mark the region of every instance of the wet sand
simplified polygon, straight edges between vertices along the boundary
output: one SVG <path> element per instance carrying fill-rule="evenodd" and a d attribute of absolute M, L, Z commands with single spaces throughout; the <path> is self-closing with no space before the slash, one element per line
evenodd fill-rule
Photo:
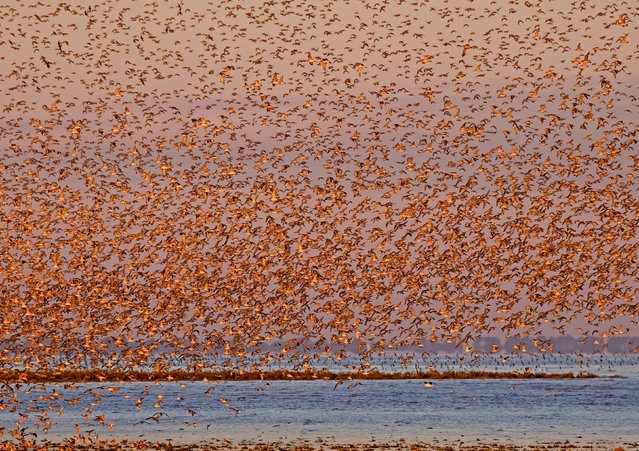
<path fill-rule="evenodd" d="M 184 451 L 190 450 L 269 451 L 291 450 L 300 451 L 322 450 L 339 451 L 356 451 L 379 450 L 397 451 L 401 450 L 420 451 L 469 451 L 473 450 L 484 451 L 494 450 L 505 451 L 560 450 L 601 450 L 622 451 L 639 450 L 639 443 L 633 442 L 626 442 L 612 445 L 608 442 L 581 443 L 557 440 L 553 442 L 541 442 L 529 444 L 495 443 L 467 443 L 462 440 L 446 443 L 412 443 L 402 440 L 390 442 L 373 442 L 358 444 L 345 444 L 333 443 L 324 440 L 310 441 L 299 441 L 264 443 L 252 443 L 244 441 L 237 443 L 233 443 L 222 439 L 190 444 L 174 445 L 168 442 L 96 440 L 77 438 L 60 443 L 44 442 L 37 445 L 33 443 L 15 444 L 0 441 L 0 448 L 8 450 L 32 450 L 36 451 L 53 450 L 141 450 Z"/>

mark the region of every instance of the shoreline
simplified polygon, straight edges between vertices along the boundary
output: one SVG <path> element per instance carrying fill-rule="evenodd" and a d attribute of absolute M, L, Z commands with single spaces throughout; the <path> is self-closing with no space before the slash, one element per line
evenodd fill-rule
<path fill-rule="evenodd" d="M 356 380 L 395 380 L 418 379 L 440 380 L 455 379 L 591 379 L 602 377 L 591 372 L 543 373 L 528 371 L 444 371 L 425 371 L 389 373 L 375 370 L 364 372 L 333 372 L 326 370 L 289 371 L 285 370 L 253 371 L 228 370 L 222 371 L 197 371 L 175 370 L 158 372 L 138 371 L 90 370 L 58 371 L 37 371 L 3 370 L 0 374 L 0 383 L 74 383 L 97 382 L 140 382 L 147 381 L 168 382 L 191 381 L 273 381 L 288 380 L 292 381 L 327 380 L 341 381 Z M 605 376 L 609 377 L 622 377 L 620 376 Z"/>
<path fill-rule="evenodd" d="M 234 442 L 222 439 L 198 442 L 187 444 L 138 440 L 119 440 L 99 439 L 95 440 L 77 437 L 58 442 L 49 441 L 18 443 L 0 441 L 0 445 L 8 445 L 7 449 L 23 450 L 75 449 L 118 450 L 122 449 L 139 450 L 169 450 L 173 451 L 208 450 L 276 451 L 287 450 L 305 451 L 320 450 L 326 451 L 395 450 L 426 451 L 445 451 L 498 450 L 502 451 L 545 450 L 603 450 L 626 451 L 639 449 L 639 443 L 628 441 L 613 442 L 605 440 L 590 442 L 577 442 L 558 439 L 551 441 L 545 441 L 525 443 L 468 441 L 461 439 L 444 442 L 427 443 L 423 442 L 412 442 L 402 439 L 391 441 L 376 441 L 361 443 L 335 443 L 324 440 L 300 440 L 269 442 L 257 442 L 251 443 L 246 441 Z"/>

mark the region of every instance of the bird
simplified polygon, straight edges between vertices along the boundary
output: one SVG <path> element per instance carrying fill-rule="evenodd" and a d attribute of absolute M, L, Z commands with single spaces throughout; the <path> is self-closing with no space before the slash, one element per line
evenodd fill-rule
<path fill-rule="evenodd" d="M 357 363 L 363 371 L 394 352 L 405 365 L 431 345 L 454 347 L 469 366 L 477 356 L 479 338 L 495 333 L 510 344 L 491 348 L 499 365 L 515 365 L 515 355 L 553 352 L 550 338 L 528 343 L 519 337 L 579 333 L 585 347 L 637 332 L 637 199 L 637 145 L 636 8 L 631 2 L 511 2 L 500 0 L 467 8 L 447 2 L 363 2 L 351 13 L 311 2 L 254 5 L 236 0 L 217 2 L 198 8 L 179 2 L 129 4 L 120 0 L 87 6 L 41 0 L 37 5 L 2 6 L 3 101 L 0 128 L 0 280 L 0 367 L 9 370 L 120 377 L 134 377 L 141 368 L 160 375 L 175 367 L 201 372 L 210 364 L 247 373 L 281 365 L 298 371 Z M 149 381 L 143 392 L 131 396 L 132 411 L 163 408 Z M 23 410 L 16 385 L 2 384 L 0 390 L 8 409 Z M 79 396 L 64 394 L 70 404 L 91 409 L 99 387 Z M 86 421 L 109 425 L 104 416 L 84 411 Z M 157 412 L 137 424 L 170 420 Z M 221 395 L 218 403 L 237 412 Z"/>

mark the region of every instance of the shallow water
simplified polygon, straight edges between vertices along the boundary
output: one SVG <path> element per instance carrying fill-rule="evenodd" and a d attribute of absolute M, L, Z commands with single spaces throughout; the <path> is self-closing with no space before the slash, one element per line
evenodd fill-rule
<path fill-rule="evenodd" d="M 75 434 L 74 425 L 103 438 L 161 440 L 183 443 L 228 439 L 234 443 L 308 440 L 314 442 L 319 439 L 342 443 L 385 442 L 403 439 L 409 442 L 445 443 L 454 441 L 526 444 L 564 440 L 580 443 L 623 443 L 639 441 L 639 373 L 635 364 L 601 364 L 587 368 L 603 375 L 622 374 L 625 378 L 541 380 L 435 380 L 432 388 L 425 388 L 421 380 L 386 380 L 364 381 L 349 389 L 350 381 L 337 385 L 332 381 L 272 381 L 220 382 L 165 382 L 158 385 L 142 382 L 119 384 L 80 383 L 74 391 L 61 385 L 47 384 L 21 396 L 25 406 L 45 406 L 52 402 L 37 399 L 38 395 L 51 395 L 54 389 L 66 399 L 76 397 L 82 399 L 76 406 L 59 399 L 55 407 L 66 407 L 61 416 L 53 415 L 53 423 L 47 435 L 35 428 L 39 439 L 57 441 Z M 101 392 L 102 401 L 92 406 L 88 421 L 79 416 L 95 397 L 88 389 Z M 0 411 L 0 427 L 11 428 L 18 415 Z M 114 425 L 110 430 L 92 420 L 99 414 L 106 414 L 106 422 Z M 569 367 L 564 363 L 561 370 L 584 371 L 582 367 Z M 159 408 L 153 407 L 159 393 L 163 397 Z M 134 408 L 138 398 L 143 398 L 141 411 Z M 159 422 L 148 417 L 161 411 Z M 229 407 L 219 401 L 220 396 L 229 402 Z M 107 388 L 120 389 L 116 394 Z"/>

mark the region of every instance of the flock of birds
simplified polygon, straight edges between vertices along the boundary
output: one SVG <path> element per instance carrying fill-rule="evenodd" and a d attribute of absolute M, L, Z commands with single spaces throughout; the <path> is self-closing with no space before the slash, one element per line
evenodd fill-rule
<path fill-rule="evenodd" d="M 307 368 L 327 354 L 339 362 L 350 345 L 363 357 L 434 341 L 457 342 L 472 352 L 472 339 L 485 335 L 580 334 L 595 340 L 637 331 L 639 191 L 637 68 L 639 6 L 631 1 L 449 1 L 355 0 L 339 2 L 246 1 L 192 2 L 153 0 L 136 4 L 107 0 L 89 6 L 36 2 L 0 5 L 0 84 L 3 96 L 0 130 L 0 368 L 49 369 L 207 367 L 207 357 L 217 355 L 230 367 L 255 356 L 263 363 L 294 360 Z"/>

